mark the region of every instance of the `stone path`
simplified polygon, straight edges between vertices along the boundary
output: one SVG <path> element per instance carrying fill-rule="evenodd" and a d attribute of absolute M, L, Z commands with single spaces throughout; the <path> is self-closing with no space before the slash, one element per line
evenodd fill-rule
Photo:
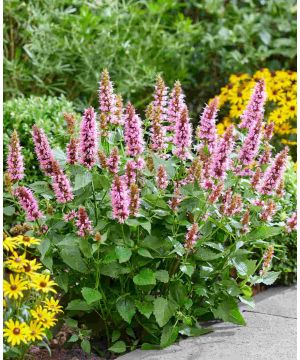
<path fill-rule="evenodd" d="M 154 350 L 148 351 L 137 350 L 127 354 L 118 358 L 118 360 L 278 360 L 296 360 L 296 328 L 297 324 L 296 297 L 297 293 L 296 286 L 291 287 L 282 287 L 272 288 L 255 296 L 256 307 L 252 310 L 244 306 L 241 307 L 245 318 L 247 322 L 247 326 L 240 326 L 228 323 L 216 323 L 213 327 L 215 331 L 206 335 L 194 338 L 189 338 L 182 340 L 178 343 L 159 351 Z"/>

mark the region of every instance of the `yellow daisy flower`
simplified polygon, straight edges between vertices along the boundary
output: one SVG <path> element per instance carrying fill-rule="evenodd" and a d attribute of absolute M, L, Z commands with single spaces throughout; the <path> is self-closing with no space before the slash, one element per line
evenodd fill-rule
<path fill-rule="evenodd" d="M 238 118 L 241 116 L 244 110 L 244 107 L 240 105 L 233 105 L 230 110 L 229 117 Z"/>
<path fill-rule="evenodd" d="M 282 110 L 286 115 L 287 117 L 292 119 L 296 118 L 297 114 L 297 110 L 296 99 L 295 101 L 291 101 L 286 103 L 285 104 L 282 108 Z"/>
<path fill-rule="evenodd" d="M 284 94 L 282 90 L 282 89 L 276 87 L 272 87 L 272 89 L 268 90 L 267 91 L 267 99 L 271 101 L 278 102 L 282 99 L 284 98 Z"/>
<path fill-rule="evenodd" d="M 39 305 L 35 309 L 31 310 L 31 313 L 34 318 L 44 326 L 44 328 L 49 329 L 49 328 L 54 326 L 57 320 L 57 319 L 54 318 L 55 314 L 47 311 L 48 310 Z"/>
<path fill-rule="evenodd" d="M 32 320 L 29 325 L 29 332 L 27 336 L 27 340 L 30 341 L 42 340 L 45 335 L 44 330 L 45 330 L 42 323 L 41 323 L 37 320 Z"/>
<path fill-rule="evenodd" d="M 62 309 L 62 306 L 59 305 L 59 301 L 54 299 L 52 296 L 49 300 L 48 298 L 42 302 L 46 304 L 45 305 L 46 309 L 56 314 L 60 312 L 64 312 L 60 309 Z"/>
<path fill-rule="evenodd" d="M 25 246 L 26 247 L 33 245 L 37 245 L 40 244 L 40 240 L 33 237 L 22 235 L 21 236 L 17 236 L 16 238 L 19 244 L 21 244 Z"/>
<path fill-rule="evenodd" d="M 292 129 L 290 124 L 288 123 L 284 123 L 279 126 L 275 126 L 275 130 L 278 134 L 283 135 L 288 135 L 292 133 Z"/>
<path fill-rule="evenodd" d="M 23 295 L 23 290 L 27 290 L 28 286 L 27 288 L 28 283 L 26 280 L 20 279 L 20 275 L 18 274 L 14 277 L 11 273 L 9 277 L 10 281 L 11 282 L 4 280 L 3 287 L 4 292 L 4 296 L 8 296 L 10 298 L 18 299 L 20 296 L 21 298 L 25 295 Z"/>
<path fill-rule="evenodd" d="M 14 239 L 16 238 L 10 237 L 6 237 L 3 241 L 3 246 L 5 250 L 12 252 L 16 249 L 18 245 L 16 240 Z"/>
<path fill-rule="evenodd" d="M 39 262 L 38 264 L 36 259 L 32 259 L 34 260 L 29 260 L 27 264 L 23 267 L 23 272 L 30 277 L 37 275 L 36 271 L 43 267 L 42 266 Z"/>
<path fill-rule="evenodd" d="M 269 118 L 269 122 L 274 122 L 274 124 L 279 125 L 285 123 L 287 119 L 287 114 L 282 111 L 282 108 L 278 108 L 276 109 L 270 113 Z"/>
<path fill-rule="evenodd" d="M 58 285 L 52 280 L 50 280 L 50 275 L 37 274 L 37 275 L 32 276 L 32 280 L 31 287 L 37 290 L 37 291 L 41 291 L 44 293 L 46 293 L 51 292 L 56 293 L 56 290 L 52 287 Z"/>
<path fill-rule="evenodd" d="M 14 271 L 19 272 L 23 270 L 24 266 L 26 266 L 28 262 L 28 260 L 26 260 L 26 253 L 22 254 L 24 255 L 19 255 L 17 252 L 13 251 L 13 255 L 9 257 L 9 260 L 5 261 L 4 264 L 10 269 Z"/>
<path fill-rule="evenodd" d="M 14 321 L 11 319 L 5 322 L 4 334 L 4 337 L 7 337 L 7 342 L 13 346 L 18 345 L 22 342 L 26 344 L 27 344 L 27 338 L 29 330 L 28 331 L 28 326 L 25 322 L 20 323 L 18 320 Z"/>

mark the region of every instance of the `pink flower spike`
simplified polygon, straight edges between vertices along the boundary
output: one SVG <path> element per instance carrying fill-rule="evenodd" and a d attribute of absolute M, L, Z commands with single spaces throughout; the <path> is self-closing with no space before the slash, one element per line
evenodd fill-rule
<path fill-rule="evenodd" d="M 77 212 L 74 210 L 72 210 L 66 214 L 65 213 L 63 217 L 64 221 L 69 222 L 76 218 L 77 216 Z"/>
<path fill-rule="evenodd" d="M 259 119 L 263 118 L 264 109 L 264 105 L 266 100 L 265 81 L 261 78 L 256 84 L 253 90 L 252 95 L 249 101 L 245 110 L 241 116 L 242 121 L 239 126 L 241 128 L 245 128 L 250 129 Z"/>
<path fill-rule="evenodd" d="M 68 143 L 66 151 L 67 155 L 67 161 L 68 163 L 73 165 L 77 163 L 78 159 L 78 141 L 77 139 L 72 137 L 70 140 L 69 145 Z"/>
<path fill-rule="evenodd" d="M 288 151 L 289 151 L 287 146 L 284 150 L 283 150 L 278 154 L 276 156 L 273 162 L 266 171 L 259 184 L 258 189 L 259 192 L 266 195 L 271 195 L 277 189 L 281 182 L 286 167 Z"/>
<path fill-rule="evenodd" d="M 113 90 L 113 85 L 111 81 L 110 82 L 110 77 L 107 69 L 104 69 L 101 76 L 100 86 L 99 93 L 99 100 L 100 108 L 99 108 L 102 114 L 106 116 L 106 121 L 113 124 L 118 124 L 119 120 L 117 116 L 116 115 L 120 110 L 120 108 L 117 108 L 116 97 Z"/>
<path fill-rule="evenodd" d="M 155 179 L 156 181 L 157 187 L 162 190 L 166 189 L 168 185 L 168 180 L 167 173 L 163 165 L 160 165 L 158 168 L 157 175 Z"/>
<path fill-rule="evenodd" d="M 286 231 L 289 233 L 293 231 L 296 231 L 297 229 L 297 212 L 294 212 L 291 217 L 287 220 L 286 227 Z"/>
<path fill-rule="evenodd" d="M 14 192 L 14 195 L 17 197 L 20 204 L 23 209 L 26 213 L 27 219 L 29 221 L 34 221 L 44 216 L 43 215 L 43 214 L 39 209 L 38 203 L 33 194 L 31 190 L 23 186 L 19 186 Z"/>
<path fill-rule="evenodd" d="M 86 211 L 84 207 L 80 207 L 77 212 L 77 219 L 75 223 L 78 229 L 77 234 L 82 237 L 89 235 L 90 235 L 93 233 L 93 229 L 91 220 L 90 220 Z"/>
<path fill-rule="evenodd" d="M 71 201 L 74 197 L 69 179 L 66 176 L 56 160 L 53 160 L 52 169 L 53 169 L 52 178 L 52 186 L 58 203 L 66 203 Z"/>
<path fill-rule="evenodd" d="M 188 159 L 190 155 L 189 150 L 191 146 L 192 140 L 192 128 L 189 120 L 189 116 L 187 107 L 185 106 L 182 110 L 180 116 L 177 120 L 175 127 L 175 133 L 173 141 L 176 148 L 173 153 L 180 158 L 182 160 Z"/>
<path fill-rule="evenodd" d="M 212 153 L 217 140 L 217 136 L 216 125 L 215 126 L 218 109 L 218 98 L 214 98 L 210 103 L 210 104 L 206 106 L 201 116 L 200 120 L 200 124 L 197 130 L 196 136 L 201 140 L 205 141 L 208 145 L 209 151 Z"/>
<path fill-rule="evenodd" d="M 96 116 L 93 108 L 91 107 L 86 109 L 83 116 L 80 127 L 80 156 L 79 161 L 81 164 L 89 169 L 93 167 L 96 162 L 98 147 L 97 139 L 97 135 Z"/>
<path fill-rule="evenodd" d="M 185 239 L 185 243 L 184 247 L 189 250 L 193 248 L 197 241 L 198 237 L 199 228 L 197 223 L 194 223 L 189 229 L 186 235 Z"/>
<path fill-rule="evenodd" d="M 23 157 L 21 152 L 21 148 L 17 132 L 14 130 L 12 134 L 9 146 L 9 151 L 7 159 L 7 163 L 8 169 L 7 171 L 12 182 L 19 181 L 17 180 L 22 180 L 24 177 L 24 168 Z"/>
<path fill-rule="evenodd" d="M 111 197 L 113 213 L 113 218 L 117 220 L 120 223 L 124 223 L 125 221 L 129 216 L 130 211 L 129 209 L 130 201 L 128 188 L 125 182 L 125 181 L 124 177 L 120 177 L 116 175 L 114 178 L 111 190 Z"/>
<path fill-rule="evenodd" d="M 176 81 L 170 95 L 167 112 L 167 120 L 170 124 L 169 127 L 169 131 L 172 132 L 175 130 L 175 125 L 179 117 L 182 110 L 185 105 L 184 100 L 184 95 L 182 91 L 181 85 L 179 81 Z"/>
<path fill-rule="evenodd" d="M 111 152 L 110 156 L 107 160 L 107 167 L 110 172 L 114 174 L 116 174 L 117 173 L 119 169 L 119 165 L 120 159 L 119 152 L 117 147 L 114 147 Z"/>
<path fill-rule="evenodd" d="M 244 165 L 249 165 L 254 161 L 258 151 L 261 138 L 261 133 L 262 121 L 260 118 L 250 129 L 243 143 L 239 153 L 239 158 L 240 162 Z"/>
<path fill-rule="evenodd" d="M 48 139 L 43 130 L 39 128 L 35 125 L 33 125 L 33 133 L 32 133 L 34 145 L 35 145 L 35 151 L 38 158 L 40 169 L 47 175 L 51 175 L 52 173 L 52 162 L 54 158 L 51 148 L 49 144 Z"/>
<path fill-rule="evenodd" d="M 264 128 L 264 138 L 269 141 L 270 141 L 273 135 L 274 129 L 274 122 L 269 122 L 271 123 L 266 124 Z"/>
<path fill-rule="evenodd" d="M 141 154 L 144 150 L 144 143 L 142 133 L 141 121 L 139 117 L 136 113 L 134 107 L 129 102 L 126 108 L 126 113 L 124 131 L 124 135 L 126 146 L 126 151 L 127 155 L 134 157 Z"/>

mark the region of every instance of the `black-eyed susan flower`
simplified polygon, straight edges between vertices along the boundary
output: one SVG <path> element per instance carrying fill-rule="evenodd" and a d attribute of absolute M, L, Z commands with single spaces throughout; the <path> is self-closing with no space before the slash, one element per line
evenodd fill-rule
<path fill-rule="evenodd" d="M 8 296 L 10 298 L 16 299 L 24 297 L 23 292 L 25 290 L 27 290 L 28 286 L 28 282 L 20 277 L 19 273 L 14 277 L 11 273 L 9 277 L 9 282 L 5 280 L 4 281 L 3 286 L 4 292 L 4 296 Z"/>
<path fill-rule="evenodd" d="M 13 237 L 8 237 L 10 236 L 6 237 L 3 241 L 3 245 L 4 249 L 10 252 L 12 252 L 17 248 L 18 244 L 15 238 Z"/>
<path fill-rule="evenodd" d="M 59 300 L 55 300 L 52 296 L 49 300 L 48 297 L 43 303 L 45 304 L 45 308 L 51 312 L 55 313 L 56 314 L 60 312 L 64 312 L 60 309 L 62 309 L 62 306 L 59 305 Z"/>
<path fill-rule="evenodd" d="M 24 322 L 17 321 L 19 320 L 14 321 L 11 319 L 5 322 L 4 334 L 4 337 L 7 337 L 7 342 L 13 346 L 18 345 L 22 342 L 26 344 L 28 343 L 27 337 L 29 333 L 29 329 L 27 324 Z"/>
<path fill-rule="evenodd" d="M 10 259 L 4 262 L 4 263 L 9 269 L 14 271 L 19 272 L 23 271 L 24 266 L 26 266 L 28 262 L 28 261 L 26 258 L 26 253 L 24 253 L 21 255 L 20 256 L 17 252 L 13 251 L 12 253 L 13 255 L 8 258 Z"/>
<path fill-rule="evenodd" d="M 44 326 L 44 328 L 48 329 L 54 326 L 57 320 L 54 316 L 56 315 L 52 312 L 50 312 L 45 308 L 39 305 L 34 309 L 31 310 L 31 314 L 33 317 L 34 318 Z"/>
<path fill-rule="evenodd" d="M 32 280 L 31 287 L 35 289 L 44 293 L 46 293 L 51 292 L 56 293 L 56 290 L 52 287 L 57 285 L 54 281 L 50 279 L 50 275 L 37 274 L 32 276 Z"/>
<path fill-rule="evenodd" d="M 24 235 L 20 235 L 16 237 L 17 242 L 20 244 L 25 246 L 26 247 L 34 245 L 36 245 L 40 244 L 40 240 L 33 237 L 28 236 Z"/>
<path fill-rule="evenodd" d="M 27 340 L 30 341 L 42 340 L 45 335 L 45 329 L 42 323 L 37 320 L 32 320 L 29 324 L 28 328 L 29 328 L 28 334 L 27 336 Z"/>
<path fill-rule="evenodd" d="M 29 260 L 25 266 L 23 268 L 23 272 L 30 277 L 37 275 L 36 271 L 43 267 L 42 266 L 39 262 L 38 264 L 36 259 L 32 259 L 34 260 Z"/>

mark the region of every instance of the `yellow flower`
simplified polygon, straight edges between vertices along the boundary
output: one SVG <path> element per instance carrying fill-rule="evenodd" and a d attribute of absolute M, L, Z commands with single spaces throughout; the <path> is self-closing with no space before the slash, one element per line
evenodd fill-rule
<path fill-rule="evenodd" d="M 281 135 L 288 135 L 292 133 L 293 131 L 293 130 L 290 124 L 288 123 L 284 123 L 279 126 L 275 126 L 275 128 L 274 128 L 277 133 Z"/>
<path fill-rule="evenodd" d="M 286 139 L 282 139 L 281 143 L 282 141 L 282 145 L 283 144 L 291 146 L 293 146 L 297 145 L 297 141 L 293 141 Z"/>
<path fill-rule="evenodd" d="M 26 247 L 33 245 L 37 245 L 40 244 L 40 240 L 33 237 L 22 235 L 21 236 L 17 236 L 16 238 L 19 244 L 21 244 L 25 246 Z"/>
<path fill-rule="evenodd" d="M 44 326 L 44 328 L 48 329 L 53 326 L 54 326 L 57 320 L 57 319 L 54 318 L 55 314 L 47 311 L 48 310 L 39 305 L 35 309 L 31 310 L 31 313 L 34 318 Z"/>
<path fill-rule="evenodd" d="M 16 240 L 14 239 L 16 238 L 10 237 L 6 237 L 3 241 L 3 246 L 5 250 L 12 252 L 16 249 L 18 245 Z"/>
<path fill-rule="evenodd" d="M 287 117 L 292 119 L 296 118 L 297 114 L 297 111 L 296 100 L 292 100 L 292 101 L 285 103 L 286 104 L 282 107 L 282 111 L 287 114 L 286 115 Z"/>
<path fill-rule="evenodd" d="M 23 270 L 24 266 L 26 266 L 28 262 L 28 260 L 26 260 L 26 253 L 25 253 L 22 255 L 18 255 L 17 252 L 13 251 L 13 255 L 9 257 L 9 260 L 5 261 L 5 263 L 4 264 L 10 269 L 14 271 L 19 272 Z"/>
<path fill-rule="evenodd" d="M 239 105 L 233 105 L 230 110 L 229 116 L 234 118 L 238 118 L 242 115 L 244 108 L 243 106 Z"/>
<path fill-rule="evenodd" d="M 269 122 L 274 122 L 274 124 L 279 125 L 285 123 L 287 119 L 287 114 L 283 112 L 282 108 L 278 108 L 276 109 L 270 113 L 269 118 Z"/>
<path fill-rule="evenodd" d="M 42 340 L 45 335 L 44 330 L 45 330 L 42 323 L 41 323 L 37 320 L 32 320 L 29 325 L 29 331 L 27 336 L 27 340 L 30 341 Z"/>
<path fill-rule="evenodd" d="M 31 287 L 37 290 L 37 291 L 41 291 L 44 293 L 46 293 L 51 292 L 56 293 L 56 290 L 52 288 L 54 287 L 52 286 L 58 285 L 52 280 L 50 280 L 50 275 L 37 274 L 33 276 L 32 275 L 32 280 Z"/>
<path fill-rule="evenodd" d="M 64 312 L 60 309 L 62 309 L 62 306 L 59 305 L 59 301 L 54 299 L 52 296 L 49 300 L 48 298 L 42 302 L 46 304 L 45 305 L 46 309 L 56 314 L 60 312 Z"/>
<path fill-rule="evenodd" d="M 20 275 L 18 273 L 15 277 L 11 274 L 9 276 L 10 282 L 4 280 L 3 288 L 4 290 L 4 296 L 9 296 L 7 297 L 17 299 L 20 297 L 22 298 L 24 296 L 22 291 L 27 289 L 28 282 L 26 280 L 20 279 Z"/>
<path fill-rule="evenodd" d="M 26 344 L 27 342 L 27 338 L 29 331 L 28 326 L 25 322 L 20 323 L 18 320 L 14 322 L 11 318 L 10 320 L 6 321 L 5 324 L 4 333 L 4 337 L 7 337 L 7 342 L 13 346 L 18 345 L 22 342 Z"/>
<path fill-rule="evenodd" d="M 23 268 L 23 272 L 30 277 L 37 275 L 36 272 L 38 270 L 43 267 L 42 266 L 40 263 L 35 263 L 38 261 L 35 259 L 31 260 L 28 260 L 28 262 Z"/>
<path fill-rule="evenodd" d="M 284 98 L 284 94 L 281 88 L 272 87 L 272 89 L 267 90 L 267 99 L 271 101 L 278 102 L 283 98 Z"/>

